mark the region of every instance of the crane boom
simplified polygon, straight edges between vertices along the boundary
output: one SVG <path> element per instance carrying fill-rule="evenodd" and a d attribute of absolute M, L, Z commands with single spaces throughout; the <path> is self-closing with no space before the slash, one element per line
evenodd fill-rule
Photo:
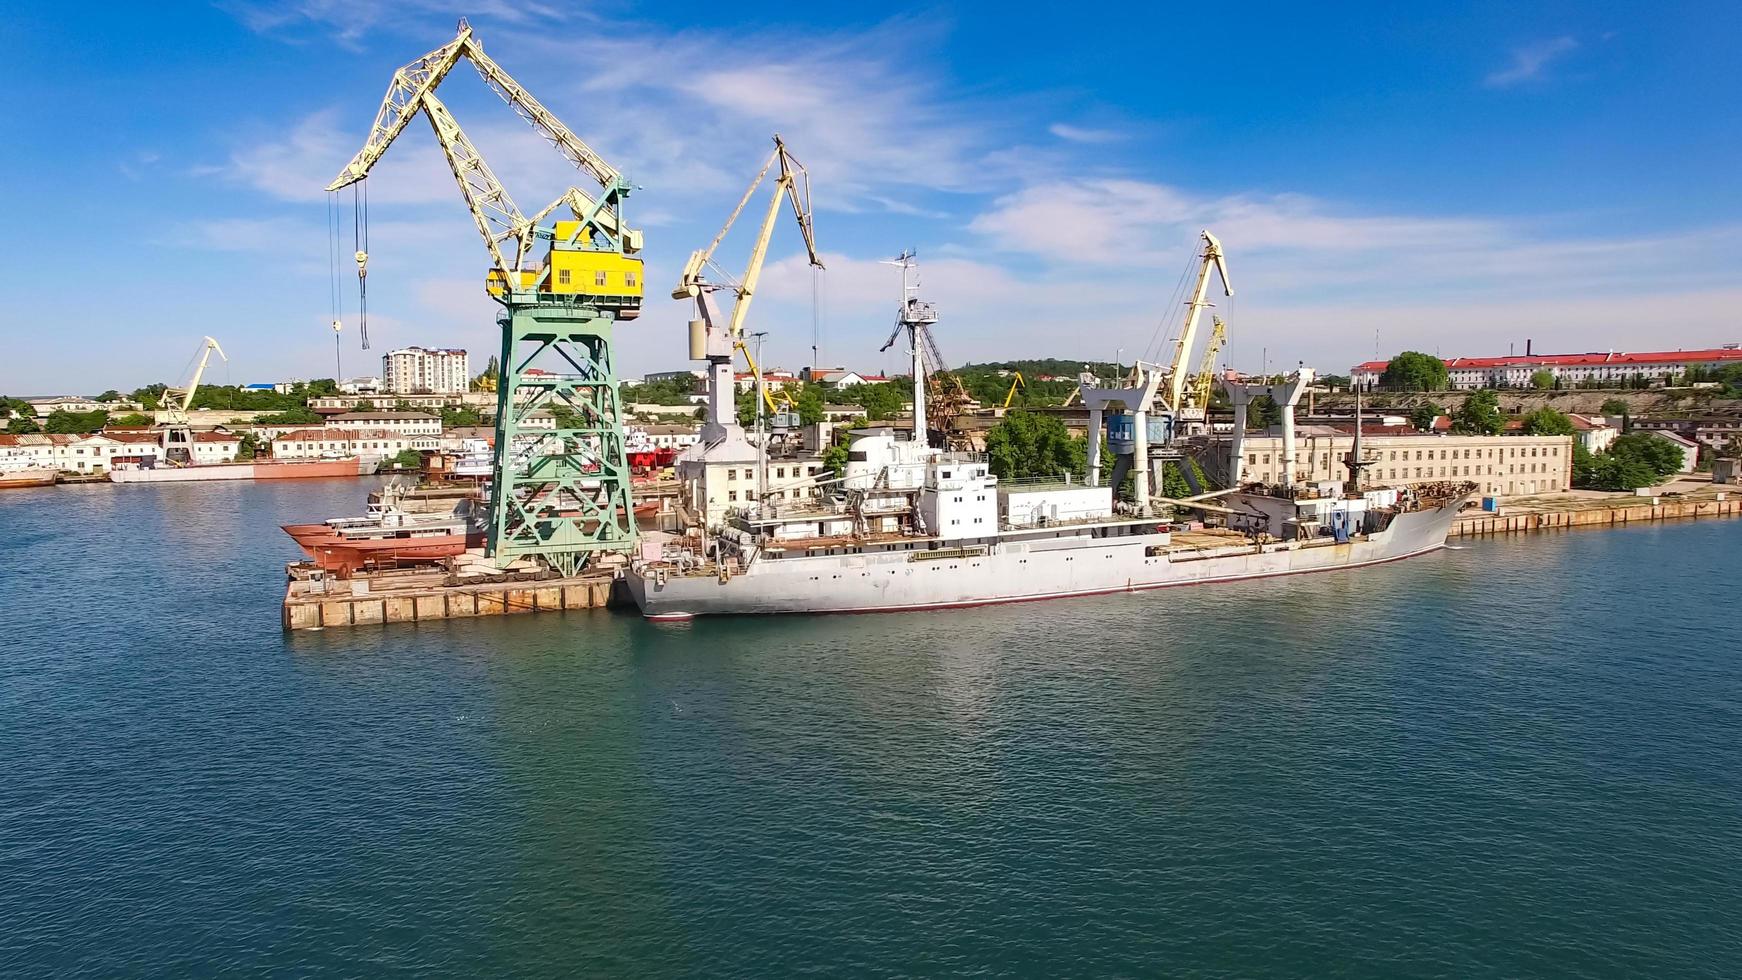
<path fill-rule="evenodd" d="M 169 388 L 165 390 L 162 402 L 164 408 L 169 415 L 171 424 L 186 424 L 188 410 L 209 362 L 210 355 L 215 351 L 226 363 L 227 358 L 215 338 L 208 336 L 203 339 L 197 363 L 185 388 Z"/>
<path fill-rule="evenodd" d="M 1197 372 L 1191 378 L 1186 403 L 1181 409 L 1189 408 L 1201 413 L 1207 409 L 1214 383 L 1214 370 L 1215 358 L 1225 343 L 1226 337 L 1225 324 L 1221 317 L 1212 315 L 1213 327 Z"/>
<path fill-rule="evenodd" d="M 692 299 L 696 313 L 691 329 L 691 358 L 708 361 L 708 417 L 703 429 L 703 443 L 711 447 L 724 439 L 735 420 L 727 394 L 732 389 L 731 364 L 734 350 L 744 350 L 744 329 L 783 200 L 789 202 L 803 238 L 811 267 L 825 268 L 816 247 L 810 204 L 809 177 L 803 165 L 792 156 L 780 134 L 773 135 L 774 149 L 729 215 L 724 225 L 705 248 L 693 251 L 672 294 L 674 299 Z M 714 254 L 769 173 L 779 170 L 742 278 L 735 281 L 714 260 Z M 723 325 L 711 295 L 729 284 L 735 298 L 731 313 Z M 725 284 L 708 279 L 708 267 L 718 270 Z"/>
<path fill-rule="evenodd" d="M 779 165 L 779 176 L 758 232 L 744 276 L 736 285 L 736 298 L 726 333 L 731 343 L 738 343 L 765 261 L 775 222 L 783 199 L 788 200 L 804 241 L 810 266 L 825 268 L 816 248 L 810 202 L 808 173 L 790 153 L 779 134 L 774 134 L 775 149 L 748 187 L 723 226 L 706 248 L 693 252 L 672 295 L 678 299 L 698 297 L 701 292 L 716 287 L 705 279 L 705 268 L 713 263 L 713 255 L 771 169 Z"/>
<path fill-rule="evenodd" d="M 632 190 L 627 181 L 484 52 L 467 22 L 462 19 L 455 39 L 396 70 L 365 143 L 327 187 L 332 192 L 363 180 L 420 110 L 429 120 L 496 268 L 506 283 L 533 285 L 520 276 L 539 231 L 538 223 L 565 203 L 580 221 L 567 236 L 569 245 L 594 230 L 603 236 L 611 248 L 630 255 L 640 250 L 642 235 L 622 223 L 617 202 Z M 596 199 L 572 187 L 530 219 L 522 214 L 435 91 L 462 57 L 471 61 L 487 85 L 574 165 L 600 183 L 607 193 Z M 511 253 L 502 250 L 502 242 L 514 241 Z"/>
<path fill-rule="evenodd" d="M 1226 297 L 1233 295 L 1223 253 L 1218 239 L 1205 229 L 1201 234 L 1204 247 L 1192 297 L 1188 302 L 1186 317 L 1168 378 L 1167 408 L 1176 413 L 1181 406 L 1181 400 L 1188 378 L 1185 368 L 1195 337 L 1203 308 L 1210 305 L 1206 300 L 1210 272 L 1212 267 L 1218 272 Z"/>

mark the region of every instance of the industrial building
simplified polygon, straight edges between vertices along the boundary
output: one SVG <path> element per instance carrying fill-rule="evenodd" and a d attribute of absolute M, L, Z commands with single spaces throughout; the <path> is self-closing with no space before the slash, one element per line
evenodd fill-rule
<path fill-rule="evenodd" d="M 1556 492 L 1571 488 L 1573 436 L 1510 436 L 1407 434 L 1379 434 L 1363 429 L 1363 455 L 1369 464 L 1364 478 L 1377 485 L 1405 487 L 1456 479 L 1474 481 L 1484 493 L 1507 495 Z M 1328 426 L 1302 425 L 1294 432 L 1296 481 L 1349 480 L 1348 457 L 1354 445 L 1353 432 Z M 1278 431 L 1245 434 L 1241 445 L 1244 461 L 1240 480 L 1282 483 L 1285 442 Z M 1201 460 L 1212 477 L 1226 482 L 1228 443 L 1218 438 Z"/>

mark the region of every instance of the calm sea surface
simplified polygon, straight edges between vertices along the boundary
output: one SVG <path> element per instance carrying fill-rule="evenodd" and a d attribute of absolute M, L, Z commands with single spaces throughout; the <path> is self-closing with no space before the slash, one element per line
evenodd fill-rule
<path fill-rule="evenodd" d="M 361 483 L 92 487 L 0 492 L 0 976 L 791 975 L 1662 977 L 1742 975 L 1742 639 L 1736 625 L 1742 522 L 1706 522 L 1490 541 L 1367 571 L 950 613 L 647 624 L 628 612 L 596 612 L 284 635 L 278 626 L 283 563 L 296 553 L 275 525 L 361 510 Z"/>

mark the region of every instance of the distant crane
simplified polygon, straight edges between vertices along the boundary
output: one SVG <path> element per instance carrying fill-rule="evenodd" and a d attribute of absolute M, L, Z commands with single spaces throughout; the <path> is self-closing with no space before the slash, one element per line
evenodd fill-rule
<path fill-rule="evenodd" d="M 773 135 L 774 149 L 710 244 L 691 253 L 672 297 L 693 300 L 695 315 L 690 322 L 690 358 L 707 361 L 707 412 L 700 440 L 704 447 L 720 444 L 736 424 L 735 385 L 732 368 L 734 351 L 742 351 L 760 378 L 760 369 L 751 358 L 744 343 L 744 327 L 758 284 L 782 200 L 789 202 L 806 248 L 809 264 L 818 270 L 825 267 L 815 245 L 808 172 L 790 153 L 780 134 Z M 714 260 L 714 254 L 762 182 L 778 166 L 774 187 L 743 275 L 736 279 Z M 735 297 L 729 319 L 723 320 L 713 301 L 713 292 L 729 288 Z M 711 267 L 720 278 L 719 283 L 708 279 L 707 271 Z"/>
<path fill-rule="evenodd" d="M 1011 405 L 1019 387 L 1023 389 L 1026 395 L 1027 384 L 1020 371 L 1014 371 L 1012 383 L 1002 404 L 1002 408 L 1008 409 Z"/>
<path fill-rule="evenodd" d="M 164 416 L 163 446 L 165 459 L 171 463 L 192 463 L 194 441 L 188 413 L 212 353 L 216 353 L 227 364 L 227 357 L 216 340 L 206 335 L 191 360 L 197 361 L 187 384 L 179 388 L 166 388 L 160 399 L 160 406 Z"/>
<path fill-rule="evenodd" d="M 935 431 L 946 450 L 952 440 L 952 422 L 966 410 L 972 399 L 958 377 L 950 373 L 930 327 L 939 320 L 935 307 L 917 297 L 918 283 L 912 272 L 916 265 L 916 254 L 909 249 L 887 263 L 899 266 L 903 271 L 902 303 L 895 326 L 880 352 L 889 350 L 905 331 L 908 336 L 915 394 L 913 419 L 914 439 L 928 442 Z"/>
<path fill-rule="evenodd" d="M 1175 415 L 1182 421 L 1201 424 L 1205 421 L 1215 379 L 1214 367 L 1216 358 L 1226 341 L 1226 330 L 1224 321 L 1218 316 L 1213 316 L 1213 327 L 1197 372 L 1190 376 L 1184 399 Z"/>
<path fill-rule="evenodd" d="M 502 332 L 488 548 L 499 565 L 526 555 L 566 575 L 577 573 L 595 552 L 631 550 L 637 537 L 612 341 L 613 326 L 639 316 L 643 292 L 642 235 L 623 222 L 623 202 L 634 187 L 486 54 L 464 18 L 453 40 L 395 71 L 364 146 L 326 188 L 332 192 L 361 182 L 414 117 L 420 113 L 428 119 L 492 261 L 484 287 L 505 310 L 498 320 Z M 530 217 L 522 213 L 435 91 L 462 57 L 471 62 L 486 84 L 569 162 L 602 188 L 592 195 L 572 186 Z M 540 431 L 529 418 L 548 409 L 559 419 L 557 429 Z M 356 259 L 360 284 L 367 273 L 367 237 L 360 237 Z M 560 208 L 573 216 L 545 223 Z M 531 254 L 541 242 L 549 245 L 540 257 Z"/>

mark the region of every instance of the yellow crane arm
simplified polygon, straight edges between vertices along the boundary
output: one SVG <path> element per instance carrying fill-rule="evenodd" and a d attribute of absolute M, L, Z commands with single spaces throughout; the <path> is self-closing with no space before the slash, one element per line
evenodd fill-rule
<path fill-rule="evenodd" d="M 1212 267 L 1218 272 L 1226 295 L 1232 297 L 1232 290 L 1223 253 L 1218 239 L 1205 229 L 1201 234 L 1204 247 L 1193 293 L 1189 301 L 1185 321 L 1169 374 L 1167 404 L 1169 410 L 1178 411 L 1187 381 L 1185 366 L 1195 339 L 1196 333 L 1203 308 L 1210 305 L 1206 300 L 1209 277 Z"/>
<path fill-rule="evenodd" d="M 770 414 L 778 413 L 777 397 L 785 401 L 791 406 L 796 407 L 796 402 L 783 391 L 778 393 L 772 393 L 765 383 L 756 386 L 761 393 L 764 403 Z M 751 354 L 747 345 L 740 340 L 734 343 L 734 350 L 742 353 L 754 379 L 762 380 L 762 370 Z"/>
<path fill-rule="evenodd" d="M 736 290 L 736 298 L 726 333 L 736 346 L 743 334 L 743 328 L 764 264 L 774 225 L 783 199 L 789 201 L 805 243 L 809 263 L 816 268 L 825 267 L 816 249 L 810 201 L 808 173 L 787 149 L 782 138 L 776 133 L 774 150 L 727 219 L 726 223 L 706 248 L 694 252 L 686 264 L 680 283 L 673 291 L 673 298 L 695 298 L 710 285 L 705 278 L 705 268 L 712 260 L 714 253 L 770 170 L 779 164 L 779 175 L 755 241 L 746 271 Z"/>
<path fill-rule="evenodd" d="M 1197 373 L 1192 376 L 1189 392 L 1188 404 L 1200 409 L 1207 409 L 1214 383 L 1214 370 L 1215 358 L 1225 343 L 1226 336 L 1225 323 L 1219 316 L 1213 316 L 1213 328 Z"/>
<path fill-rule="evenodd" d="M 1005 410 L 1009 408 L 1019 387 L 1026 389 L 1026 381 L 1019 370 L 1013 373 L 1013 380 L 1002 406 Z"/>
<path fill-rule="evenodd" d="M 452 68 L 462 53 L 465 42 L 472 36 L 469 26 L 463 21 L 454 40 L 398 69 L 394 74 L 365 144 L 326 189 L 335 191 L 365 178 L 375 164 L 423 106 L 423 96 L 434 89 Z"/>
<path fill-rule="evenodd" d="M 209 362 L 210 355 L 215 351 L 227 363 L 227 357 L 215 339 L 208 336 L 203 339 L 197 364 L 185 388 L 166 388 L 161 403 L 170 416 L 170 421 L 185 423 L 188 410 Z"/>
<path fill-rule="evenodd" d="M 629 192 L 629 183 L 486 54 L 463 18 L 453 41 L 396 70 L 364 146 L 328 185 L 327 191 L 336 191 L 364 179 L 418 112 L 426 114 L 496 267 L 502 273 L 523 269 L 534 240 L 537 223 L 564 203 L 582 220 L 621 242 L 626 253 L 640 250 L 641 233 L 622 225 L 614 202 Z M 462 56 L 471 60 L 488 86 L 558 149 L 572 164 L 595 178 L 609 193 L 597 201 L 573 187 L 532 219 L 524 217 L 435 91 Z M 512 253 L 503 252 L 502 242 L 513 240 Z"/>

